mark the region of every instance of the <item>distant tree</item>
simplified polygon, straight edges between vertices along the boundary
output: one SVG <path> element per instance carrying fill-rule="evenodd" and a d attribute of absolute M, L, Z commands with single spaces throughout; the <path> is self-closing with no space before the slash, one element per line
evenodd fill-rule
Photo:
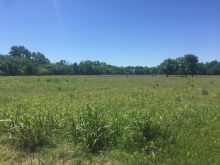
<path fill-rule="evenodd" d="M 144 68 L 145 70 L 145 74 L 149 75 L 150 73 L 150 67 L 149 69 L 146 65 Z"/>
<path fill-rule="evenodd" d="M 135 70 L 136 68 L 132 66 L 126 66 L 128 67 L 124 67 L 124 71 L 127 76 L 128 74 L 131 75 L 135 73 L 136 75 Z M 137 71 L 138 73 L 138 69 L 137 67 Z"/>
<path fill-rule="evenodd" d="M 156 67 L 151 67 L 150 70 L 150 75 L 155 76 L 158 74 L 158 68 Z"/>
<path fill-rule="evenodd" d="M 140 75 L 141 75 L 145 74 L 145 70 L 144 67 L 140 66 L 136 66 L 134 70 L 135 74 Z"/>
<path fill-rule="evenodd" d="M 105 74 L 110 75 L 114 74 L 114 71 L 112 67 L 104 62 L 101 62 L 100 65 L 101 66 L 102 74 Z M 93 66 L 93 68 L 94 68 L 94 67 Z M 95 72 L 95 71 L 94 70 L 94 72 Z"/>
<path fill-rule="evenodd" d="M 77 75 L 79 74 L 78 65 L 76 62 L 72 64 L 73 72 L 76 76 Z"/>
<path fill-rule="evenodd" d="M 60 60 L 60 61 L 55 64 L 57 64 L 62 66 L 67 65 L 68 65 L 67 61 L 65 60 Z"/>
<path fill-rule="evenodd" d="M 8 53 L 12 56 L 15 57 L 15 56 L 28 58 L 29 60 L 31 57 L 31 52 L 23 46 L 12 46 L 11 49 L 12 50 Z"/>
<path fill-rule="evenodd" d="M 209 62 L 206 63 L 207 70 L 213 67 L 215 66 L 213 65 L 215 65 L 219 62 L 216 60 Z"/>
<path fill-rule="evenodd" d="M 209 69 L 207 71 L 208 74 L 215 75 L 219 75 L 220 73 L 220 62 L 217 62 L 216 59 L 214 64 L 211 64 L 211 68 L 210 66 Z M 215 61 L 211 62 L 212 63 Z"/>
<path fill-rule="evenodd" d="M 178 64 L 178 74 L 183 75 L 185 75 L 187 77 L 186 63 L 186 62 L 184 57 L 180 57 L 176 59 L 176 60 Z"/>
<path fill-rule="evenodd" d="M 170 75 L 175 73 L 177 69 L 177 66 L 178 64 L 176 60 L 170 58 L 168 59 L 167 59 L 162 62 L 159 67 L 160 67 L 164 74 L 165 73 L 167 76 L 168 77 Z"/>
<path fill-rule="evenodd" d="M 34 51 L 31 55 L 32 59 L 36 61 L 38 63 L 42 65 L 45 64 L 50 64 L 49 58 L 48 60 L 45 56 L 45 55 L 39 52 L 35 53 Z"/>
<path fill-rule="evenodd" d="M 92 61 L 86 60 L 88 61 L 82 61 L 80 62 L 78 67 L 79 73 L 79 74 L 86 75 L 92 75 L 94 71 L 93 68 L 93 66 Z"/>
<path fill-rule="evenodd" d="M 126 73 L 125 72 L 124 67 L 120 66 L 122 67 L 113 66 L 114 73 L 118 75 L 122 75 Z"/>
<path fill-rule="evenodd" d="M 207 69 L 206 64 L 205 64 L 201 62 L 202 63 L 198 63 L 197 66 L 197 73 L 200 75 L 206 75 L 207 73 Z"/>
<path fill-rule="evenodd" d="M 0 75 L 8 75 L 9 73 L 8 65 L 6 61 L 6 57 L 5 56 L 0 54 Z"/>
<path fill-rule="evenodd" d="M 216 60 L 210 62 L 202 63 L 198 63 L 198 57 L 192 54 L 187 54 L 183 57 L 176 58 L 175 60 L 170 58 L 165 60 L 158 66 L 149 68 L 146 65 L 145 67 L 139 66 L 133 67 L 135 66 L 120 67 L 107 64 L 105 62 L 95 61 L 81 61 L 78 65 L 75 61 L 73 64 L 61 59 L 58 63 L 51 63 L 43 54 L 39 52 L 35 53 L 35 52 L 32 53 L 27 49 L 23 46 L 12 46 L 9 55 L 4 55 L 0 54 L 0 75 L 45 75 L 49 74 L 54 75 L 63 75 L 72 74 L 79 75 L 77 74 L 86 75 L 99 75 L 106 74 L 110 75 L 115 74 L 123 75 L 121 74 L 129 75 L 134 74 L 141 75 L 148 74 L 155 75 L 164 73 L 168 76 L 174 74 L 179 74 L 187 76 L 188 74 L 192 74 L 192 78 L 195 74 L 203 75 L 207 74 L 212 75 L 220 74 L 220 63 Z"/>
<path fill-rule="evenodd" d="M 25 66 L 24 66 L 22 61 L 21 58 L 22 57 L 16 56 L 14 57 L 12 57 L 8 58 L 7 63 L 8 63 L 9 75 L 13 75 L 11 76 L 18 75 L 24 75 Z"/>
<path fill-rule="evenodd" d="M 220 62 L 218 62 L 218 63 L 214 65 L 213 69 L 213 73 L 216 75 L 220 75 Z"/>
<path fill-rule="evenodd" d="M 50 71 L 46 68 L 39 68 L 38 75 L 49 75 L 50 73 Z"/>
<path fill-rule="evenodd" d="M 184 58 L 186 65 L 186 69 L 187 73 L 191 74 L 192 76 L 193 77 L 196 73 L 198 66 L 197 67 L 198 61 L 198 57 L 194 55 L 190 54 L 186 54 L 184 57 Z"/>

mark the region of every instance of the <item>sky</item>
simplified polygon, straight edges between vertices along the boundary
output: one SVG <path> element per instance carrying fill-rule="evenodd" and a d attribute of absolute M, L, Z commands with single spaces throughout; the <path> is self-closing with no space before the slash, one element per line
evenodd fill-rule
<path fill-rule="evenodd" d="M 146 66 L 150 67 L 158 65 L 166 59 L 169 58 L 175 59 L 189 53 L 198 56 L 200 62 L 210 62 L 214 60 L 220 61 L 220 0 L 0 0 L 0 54 L 8 54 L 12 46 L 23 46 L 32 52 L 41 52 L 53 63 L 65 60 L 71 63 L 85 61 L 87 60 L 105 62 L 108 64 L 118 66 Z"/>

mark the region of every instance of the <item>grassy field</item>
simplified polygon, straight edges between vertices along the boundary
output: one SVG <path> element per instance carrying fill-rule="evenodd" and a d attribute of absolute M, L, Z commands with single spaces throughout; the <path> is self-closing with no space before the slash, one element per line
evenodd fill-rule
<path fill-rule="evenodd" d="M 17 76 L 15 77 L 0 77 L 0 164 L 111 164 L 167 164 L 171 165 L 184 164 L 210 164 L 220 164 L 220 76 L 205 76 L 185 77 L 169 76 L 171 77 L 159 76 L 155 77 L 147 76 L 45 76 L 34 77 Z"/>

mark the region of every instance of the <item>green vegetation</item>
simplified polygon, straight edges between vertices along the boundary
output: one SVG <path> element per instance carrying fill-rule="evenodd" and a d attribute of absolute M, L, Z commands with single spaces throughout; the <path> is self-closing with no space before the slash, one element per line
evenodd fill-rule
<path fill-rule="evenodd" d="M 220 164 L 220 101 L 220 78 L 217 76 L 196 76 L 192 77 L 160 76 L 67 76 L 20 76 L 8 77 L 0 76 L 0 164 L 174 164 Z"/>
<path fill-rule="evenodd" d="M 185 75 L 183 76 L 192 75 L 220 75 L 220 62 L 216 60 L 209 62 L 203 63 L 199 62 L 197 55 L 187 54 L 181 57 L 174 59 L 169 58 L 164 60 L 162 63 L 157 66 L 153 67 L 141 66 L 134 66 L 120 67 L 107 64 L 105 62 L 93 61 L 82 61 L 78 63 L 70 63 L 65 60 L 61 60 L 55 63 L 51 63 L 45 56 L 45 55 L 39 52 L 31 52 L 23 46 L 12 46 L 9 55 L 0 55 L 0 76 L 31 75 L 128 75 L 150 75 L 155 76 L 159 74 L 166 74 L 167 76 L 172 75 Z M 48 79 L 49 82 L 53 80 Z"/>

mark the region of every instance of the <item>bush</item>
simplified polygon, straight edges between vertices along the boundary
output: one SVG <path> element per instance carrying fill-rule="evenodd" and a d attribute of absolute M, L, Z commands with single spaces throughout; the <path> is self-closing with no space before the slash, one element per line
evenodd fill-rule
<path fill-rule="evenodd" d="M 203 95 L 208 95 L 209 93 L 206 89 L 202 89 L 202 91 L 201 91 Z"/>
<path fill-rule="evenodd" d="M 53 80 L 51 78 L 47 78 L 46 81 L 47 82 L 51 82 Z"/>
<path fill-rule="evenodd" d="M 55 83 L 59 83 L 60 82 L 60 78 L 59 80 L 56 76 L 54 79 L 53 77 L 53 82 Z"/>

